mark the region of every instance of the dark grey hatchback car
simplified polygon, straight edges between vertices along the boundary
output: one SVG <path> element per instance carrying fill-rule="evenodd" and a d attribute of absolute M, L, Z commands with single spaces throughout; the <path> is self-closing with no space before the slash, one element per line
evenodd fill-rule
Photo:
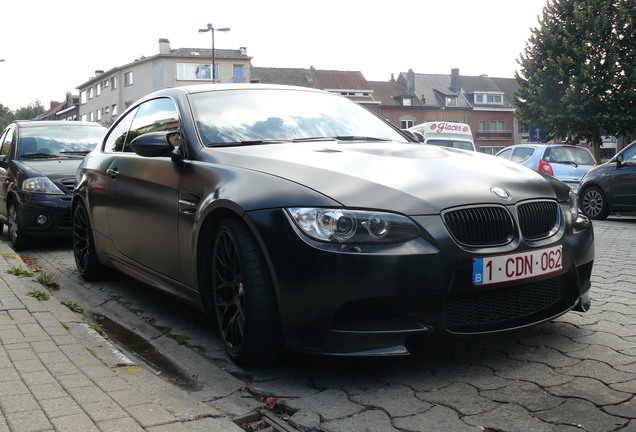
<path fill-rule="evenodd" d="M 577 212 L 576 199 L 567 186 L 557 180 L 500 158 L 455 149 L 420 145 L 363 107 L 339 95 L 300 87 L 245 85 L 185 86 L 157 91 L 134 104 L 113 124 L 103 142 L 80 164 L 73 200 L 73 248 L 78 270 L 85 279 L 97 279 L 114 268 L 207 310 L 218 326 L 229 357 L 242 365 L 274 361 L 285 347 L 311 353 L 346 355 L 406 355 L 411 337 L 487 334 L 517 329 L 550 320 L 574 309 L 584 312 L 589 306 L 590 276 L 594 259 L 593 232 L 589 220 Z"/>
<path fill-rule="evenodd" d="M 29 246 L 34 237 L 71 236 L 71 195 L 74 188 L 75 172 L 83 157 L 101 141 L 108 129 L 96 123 L 61 121 L 17 121 L 6 127 L 0 136 L 0 176 L 2 183 L 0 190 L 0 231 L 3 224 L 7 225 L 14 249 L 21 250 Z"/>
<path fill-rule="evenodd" d="M 620 211 L 627 212 L 636 212 L 636 142 L 632 142 L 607 162 L 588 171 L 581 181 L 579 197 L 580 207 L 583 213 L 592 219 L 604 219 L 612 212 Z"/>

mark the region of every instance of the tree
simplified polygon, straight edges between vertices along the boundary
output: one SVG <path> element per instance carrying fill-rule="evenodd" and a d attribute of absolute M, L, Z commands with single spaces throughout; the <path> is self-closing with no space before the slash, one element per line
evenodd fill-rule
<path fill-rule="evenodd" d="M 518 61 L 520 69 L 515 76 L 519 85 L 514 98 L 519 118 L 523 123 L 539 127 L 548 133 L 549 138 L 558 137 L 572 137 L 575 142 L 585 140 L 591 143 L 595 157 L 600 161 L 600 148 L 602 144 L 601 129 L 608 135 L 628 136 L 636 132 L 636 33 L 634 27 L 636 20 L 636 8 L 633 0 L 548 0 L 537 28 L 531 29 L 531 35 Z"/>
<path fill-rule="evenodd" d="M 42 114 L 46 112 L 46 110 L 43 106 L 39 100 L 26 106 L 20 108 L 16 110 L 14 115 L 15 119 L 29 120 L 33 119 Z"/>
<path fill-rule="evenodd" d="M 0 133 L 9 124 L 13 121 L 13 114 L 9 108 L 1 104 L 0 105 Z"/>

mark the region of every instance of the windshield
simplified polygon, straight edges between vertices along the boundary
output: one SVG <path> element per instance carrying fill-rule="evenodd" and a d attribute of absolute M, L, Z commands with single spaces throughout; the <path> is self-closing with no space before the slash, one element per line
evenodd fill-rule
<path fill-rule="evenodd" d="M 244 144 L 252 144 L 264 142 L 301 140 L 339 137 L 340 138 L 381 139 L 407 141 L 402 135 L 366 109 L 343 97 L 327 93 L 312 92 L 303 90 L 259 89 L 234 90 L 205 92 L 192 95 L 191 100 L 197 127 L 205 145 Z"/>
<path fill-rule="evenodd" d="M 473 144 L 469 141 L 453 140 L 439 140 L 431 139 L 425 143 L 428 144 L 439 146 L 456 148 L 466 150 L 474 150 Z"/>
<path fill-rule="evenodd" d="M 61 156 L 70 157 L 82 157 L 93 149 L 101 141 L 107 130 L 106 128 L 95 126 L 59 126 L 48 126 L 26 127 L 20 129 L 20 136 L 18 153 L 22 158 L 45 157 L 57 157 Z"/>
<path fill-rule="evenodd" d="M 543 159 L 548 162 L 555 163 L 574 163 L 578 165 L 594 165 L 596 161 L 590 152 L 585 148 L 569 146 L 565 147 L 549 147 L 547 148 Z"/>

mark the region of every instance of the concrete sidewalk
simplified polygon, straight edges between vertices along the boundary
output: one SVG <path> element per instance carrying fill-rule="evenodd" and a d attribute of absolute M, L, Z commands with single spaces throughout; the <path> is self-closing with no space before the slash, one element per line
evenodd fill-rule
<path fill-rule="evenodd" d="M 55 291 L 50 292 L 32 276 L 15 275 L 15 269 L 29 270 L 6 242 L 0 242 L 0 413 L 0 431 L 134 432 L 138 431 L 159 432 L 203 431 L 210 432 L 237 432 L 243 430 L 214 407 L 196 400 L 189 393 L 161 379 L 150 369 L 140 365 L 100 335 L 84 318 L 82 314 L 74 312 L 55 298 Z M 47 300 L 34 298 L 38 292 L 49 296 Z"/>

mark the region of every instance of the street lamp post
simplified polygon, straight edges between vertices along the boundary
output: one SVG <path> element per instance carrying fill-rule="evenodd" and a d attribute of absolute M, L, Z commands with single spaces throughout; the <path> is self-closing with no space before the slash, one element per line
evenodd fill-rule
<path fill-rule="evenodd" d="M 208 23 L 206 29 L 199 29 L 199 33 L 209 32 L 211 33 L 212 49 L 212 80 L 214 84 L 216 81 L 216 71 L 215 52 L 215 48 L 214 35 L 215 31 L 220 31 L 225 32 L 230 31 L 230 28 L 214 28 L 212 24 Z"/>

